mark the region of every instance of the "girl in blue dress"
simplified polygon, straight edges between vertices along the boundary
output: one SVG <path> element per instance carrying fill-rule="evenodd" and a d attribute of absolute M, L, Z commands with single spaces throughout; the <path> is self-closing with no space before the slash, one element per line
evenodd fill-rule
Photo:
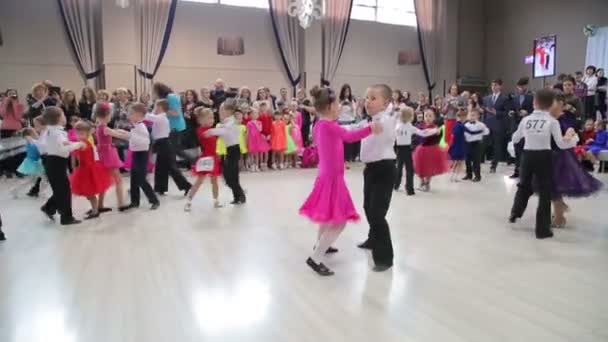
<path fill-rule="evenodd" d="M 38 136 L 36 132 L 33 128 L 26 128 L 21 131 L 21 136 L 27 140 L 26 147 L 26 156 L 16 171 L 28 178 L 25 181 L 18 184 L 10 190 L 14 198 L 18 198 L 18 190 L 26 186 L 30 187 L 35 184 L 38 179 L 44 175 L 44 168 L 40 157 L 40 153 L 35 143 L 35 140 Z"/>
<path fill-rule="evenodd" d="M 458 182 L 460 169 L 461 170 L 467 155 L 467 145 L 465 137 L 465 132 L 472 134 L 482 133 L 479 131 L 471 131 L 465 127 L 465 123 L 467 116 L 467 112 L 463 109 L 461 109 L 457 112 L 456 117 L 457 121 L 452 128 L 452 142 L 449 148 L 448 153 L 452 162 L 450 167 L 451 171 L 450 182 Z"/>

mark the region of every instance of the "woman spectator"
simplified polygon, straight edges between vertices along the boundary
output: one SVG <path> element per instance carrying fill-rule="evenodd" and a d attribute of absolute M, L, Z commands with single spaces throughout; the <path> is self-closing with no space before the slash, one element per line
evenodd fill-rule
<path fill-rule="evenodd" d="M 156 99 L 167 99 L 169 106 L 169 112 L 166 114 L 169 120 L 171 132 L 169 137 L 172 145 L 176 152 L 176 154 L 184 160 L 189 168 L 192 161 L 190 157 L 183 151 L 182 141 L 184 133 L 186 129 L 186 123 L 182 109 L 179 95 L 173 92 L 172 88 L 162 83 L 158 82 L 153 84 L 153 97 Z"/>
<path fill-rule="evenodd" d="M 304 146 L 309 146 L 311 143 L 311 127 L 314 122 L 314 119 L 316 111 L 312 102 L 307 97 L 306 90 L 303 88 L 299 88 L 297 92 L 297 100 L 300 112 L 302 113 L 302 123 L 301 132 Z"/>
<path fill-rule="evenodd" d="M 82 90 L 80 99 L 78 105 L 79 111 L 82 118 L 88 120 L 92 120 L 93 107 L 96 102 L 96 95 L 94 91 L 91 87 L 84 87 Z"/>
<path fill-rule="evenodd" d="M 466 108 L 466 104 L 463 98 L 459 94 L 459 92 L 457 84 L 452 84 L 450 87 L 449 94 L 447 95 L 443 104 L 443 108 L 441 108 L 441 112 L 445 115 L 445 140 L 449 145 L 452 141 L 452 129 L 456 121 L 456 113 L 462 108 Z"/>
<path fill-rule="evenodd" d="M 115 98 L 112 118 L 111 127 L 121 129 L 130 130 L 131 125 L 128 119 L 128 110 L 131 103 L 129 100 L 129 94 L 127 88 L 122 87 L 116 89 L 115 94 L 116 94 Z"/>
<path fill-rule="evenodd" d="M 589 65 L 586 69 L 586 74 L 582 80 L 587 86 L 587 94 L 585 97 L 584 102 L 586 118 L 594 120 L 596 119 L 596 105 L 595 105 L 597 86 L 598 80 L 596 74 L 596 66 Z"/>
<path fill-rule="evenodd" d="M 27 103 L 29 108 L 27 114 L 27 118 L 32 125 L 33 123 L 33 119 L 38 116 L 42 114 L 44 108 L 51 106 L 56 106 L 59 102 L 56 97 L 49 96 L 48 90 L 47 86 L 43 83 L 36 83 L 32 88 L 32 93 L 27 96 Z"/>
<path fill-rule="evenodd" d="M 25 111 L 24 106 L 19 101 L 17 90 L 13 89 L 8 89 L 5 94 L 6 96 L 0 105 L 0 118 L 2 119 L 2 123 L 0 127 L 0 138 L 7 138 L 15 136 L 18 131 L 23 127 L 22 123 L 24 111 Z M 4 160 L 0 161 L 0 175 L 5 174 L 10 179 L 15 173 L 18 166 L 22 159 L 23 155 L 16 155 L 8 158 Z"/>
<path fill-rule="evenodd" d="M 237 106 L 240 107 L 246 104 L 247 106 L 251 106 L 252 102 L 251 97 L 251 91 L 248 87 L 244 86 L 239 89 L 239 92 L 236 99 L 237 99 Z"/>
<path fill-rule="evenodd" d="M 416 112 L 423 112 L 430 106 L 428 98 L 426 94 L 422 92 L 419 92 L 418 95 L 418 104 L 416 110 Z"/>
<path fill-rule="evenodd" d="M 110 101 L 111 97 L 110 93 L 106 90 L 105 89 L 101 89 L 97 91 L 96 96 L 96 101 L 94 105 L 93 103 L 92 109 L 91 120 L 95 122 L 95 115 L 96 107 L 97 103 L 104 102 L 108 102 L 111 108 L 111 112 L 113 113 L 114 109 L 114 104 Z"/>
<path fill-rule="evenodd" d="M 202 89 L 201 87 L 200 99 L 200 103 L 201 101 L 203 107 L 208 108 L 213 108 L 213 104 L 214 104 L 213 100 L 211 98 L 211 92 L 209 88 L 205 87 L 203 87 Z"/>
<path fill-rule="evenodd" d="M 403 101 L 407 107 L 416 108 L 417 104 L 415 103 L 411 97 L 411 93 L 408 91 L 404 91 L 403 94 Z"/>
<path fill-rule="evenodd" d="M 71 90 L 66 90 L 63 95 L 62 99 L 62 103 L 61 107 L 64 112 L 66 119 L 66 128 L 68 129 L 72 128 L 70 124 L 71 118 L 75 116 L 80 117 L 79 107 L 77 102 L 75 93 Z"/>
<path fill-rule="evenodd" d="M 357 104 L 356 100 L 352 94 L 351 88 L 349 84 L 344 84 L 340 90 L 339 99 L 339 112 L 338 121 L 340 125 L 345 126 L 353 125 L 358 121 L 357 110 Z M 344 143 L 344 159 L 347 164 L 356 160 L 359 150 L 357 143 Z"/>
<path fill-rule="evenodd" d="M 253 105 L 257 108 L 259 108 L 259 104 L 262 102 L 266 102 L 267 106 L 268 109 L 272 112 L 274 112 L 275 108 L 273 101 L 269 94 L 264 87 L 260 87 L 258 90 L 256 100 Z"/>
<path fill-rule="evenodd" d="M 608 79 L 606 78 L 604 73 L 604 69 L 600 68 L 596 71 L 597 83 L 597 87 L 596 91 L 597 97 L 597 108 L 599 112 L 600 112 L 602 116 L 602 120 L 606 120 L 606 116 L 607 106 L 606 99 L 608 83 Z"/>
<path fill-rule="evenodd" d="M 185 148 L 191 148 L 199 146 L 196 130 L 198 126 L 197 119 L 194 114 L 194 110 L 198 107 L 204 105 L 199 99 L 198 95 L 194 89 L 189 89 L 185 91 L 184 102 L 182 108 L 186 122 L 187 130 L 186 128 L 187 133 L 185 138 L 183 144 Z"/>
<path fill-rule="evenodd" d="M 578 119 L 580 125 L 581 120 L 584 116 L 583 103 L 580 97 L 576 95 L 576 80 L 571 76 L 567 76 L 564 80 L 562 84 L 563 91 L 566 103 L 565 110 L 576 115 Z"/>
<path fill-rule="evenodd" d="M 154 104 L 152 101 L 150 96 L 149 93 L 142 93 L 139 98 L 139 102 L 145 105 L 148 110 L 149 111 L 151 112 L 153 110 Z"/>

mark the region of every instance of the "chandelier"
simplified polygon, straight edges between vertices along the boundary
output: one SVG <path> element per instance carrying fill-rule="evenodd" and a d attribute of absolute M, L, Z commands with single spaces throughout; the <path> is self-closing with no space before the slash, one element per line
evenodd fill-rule
<path fill-rule="evenodd" d="M 129 7 L 130 5 L 130 1 L 128 0 L 116 0 L 116 6 L 121 7 L 119 8 L 125 9 Z"/>
<path fill-rule="evenodd" d="M 305 29 L 309 28 L 313 20 L 315 19 L 319 20 L 321 18 L 323 11 L 323 0 L 289 0 L 288 14 L 293 17 L 297 17 L 299 20 L 300 26 Z"/>

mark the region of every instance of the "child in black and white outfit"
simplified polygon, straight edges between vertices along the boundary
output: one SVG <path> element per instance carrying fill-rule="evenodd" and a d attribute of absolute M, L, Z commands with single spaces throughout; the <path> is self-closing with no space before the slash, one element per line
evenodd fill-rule
<path fill-rule="evenodd" d="M 44 146 L 43 150 L 46 155 L 44 159 L 44 165 L 46 174 L 53 194 L 41 208 L 41 211 L 47 215 L 51 220 L 54 220 L 54 213 L 59 212 L 61 217 L 59 222 L 63 225 L 69 225 L 81 223 L 72 216 L 72 197 L 70 185 L 67 172 L 70 152 L 84 147 L 84 143 L 80 142 L 69 142 L 64 128 L 66 123 L 66 118 L 61 108 L 55 106 L 51 106 L 44 109 L 43 118 L 48 127 L 39 142 Z"/>
<path fill-rule="evenodd" d="M 143 191 L 151 205 L 151 210 L 155 210 L 159 207 L 160 203 L 154 191 L 146 178 L 149 154 L 150 140 L 150 134 L 144 122 L 143 123 L 147 109 L 145 105 L 140 103 L 136 103 L 130 106 L 128 119 L 134 127 L 129 131 L 118 129 L 111 129 L 107 127 L 104 128 L 106 134 L 116 138 L 129 141 L 129 148 L 132 152 L 132 158 L 130 192 L 131 204 L 125 209 L 138 208 L 140 204 L 140 189 Z"/>
<path fill-rule="evenodd" d="M 409 106 L 399 110 L 399 120 L 395 129 L 396 133 L 397 170 L 397 174 L 395 180 L 394 190 L 397 192 L 400 186 L 403 174 L 403 169 L 405 164 L 406 176 L 406 192 L 408 196 L 415 195 L 414 188 L 414 169 L 412 157 L 412 150 L 413 152 L 412 141 L 414 135 L 425 136 L 436 134 L 437 130 L 436 129 L 422 130 L 411 124 L 414 117 L 414 109 Z"/>
<path fill-rule="evenodd" d="M 479 120 L 480 116 L 480 111 L 476 108 L 472 108 L 469 112 L 469 121 L 465 123 L 465 139 L 467 143 L 466 171 L 466 175 L 462 180 L 471 180 L 474 182 L 478 182 L 481 180 L 480 167 L 483 149 L 483 136 L 488 135 L 490 132 L 486 125 Z M 468 132 L 479 132 L 481 133 L 472 134 Z"/>

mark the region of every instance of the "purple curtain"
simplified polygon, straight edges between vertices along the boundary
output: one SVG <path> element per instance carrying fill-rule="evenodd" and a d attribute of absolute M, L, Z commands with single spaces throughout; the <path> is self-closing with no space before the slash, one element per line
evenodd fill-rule
<path fill-rule="evenodd" d="M 343 0 L 339 1 L 325 1 L 325 12 L 322 19 L 322 63 L 321 84 L 329 86 L 337 71 L 347 38 L 353 1 L 351 0 Z"/>
<path fill-rule="evenodd" d="M 438 80 L 438 76 L 441 63 L 441 40 L 445 30 L 446 22 L 446 8 L 447 4 L 446 0 L 414 0 L 415 11 L 417 20 L 417 28 L 419 45 L 422 64 L 429 94 L 429 99 L 432 99 L 432 91 L 435 87 Z"/>

